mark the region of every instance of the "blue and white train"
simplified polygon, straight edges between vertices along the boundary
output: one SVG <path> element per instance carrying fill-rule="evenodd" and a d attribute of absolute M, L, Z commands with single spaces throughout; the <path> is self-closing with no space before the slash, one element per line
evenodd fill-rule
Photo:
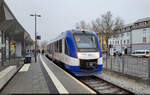
<path fill-rule="evenodd" d="M 58 62 L 62 64 L 63 64 L 63 66 L 77 76 L 86 76 L 90 75 L 101 74 L 103 67 L 102 53 L 101 50 L 98 38 L 96 33 L 94 32 L 85 31 L 77 30 L 69 30 L 65 32 L 64 32 L 59 36 L 48 44 L 47 49 L 49 53 L 49 57 L 53 60 Z"/>

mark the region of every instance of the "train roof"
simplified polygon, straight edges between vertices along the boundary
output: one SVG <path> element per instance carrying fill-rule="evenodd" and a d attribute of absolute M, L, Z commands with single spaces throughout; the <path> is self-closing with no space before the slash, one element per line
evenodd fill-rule
<path fill-rule="evenodd" d="M 57 41 L 61 39 L 64 39 L 66 36 L 68 31 L 69 32 L 70 32 L 74 34 L 75 33 L 84 33 L 80 31 L 82 30 L 68 30 L 64 32 L 63 32 L 58 36 L 54 39 L 49 42 L 49 44 L 53 42 Z M 84 30 L 85 33 L 92 34 L 97 34 L 95 32 L 87 30 Z"/>

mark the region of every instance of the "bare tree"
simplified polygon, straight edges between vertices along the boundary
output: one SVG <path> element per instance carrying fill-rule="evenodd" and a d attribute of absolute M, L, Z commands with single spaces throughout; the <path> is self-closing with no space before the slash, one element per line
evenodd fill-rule
<path fill-rule="evenodd" d="M 102 23 L 100 18 L 95 19 L 97 20 L 91 22 L 91 30 L 95 31 L 97 34 L 98 35 L 100 44 L 102 49 L 104 48 L 103 45 L 104 47 L 103 43 L 104 41 L 103 40 L 103 36 L 101 36 L 105 33 L 104 32 L 102 29 L 101 25 Z"/>
<path fill-rule="evenodd" d="M 122 29 L 124 25 L 124 21 L 119 17 L 114 18 L 111 12 L 109 11 L 107 12 L 102 15 L 100 16 L 102 17 L 97 18 L 97 19 L 93 21 L 92 20 L 90 24 L 86 24 L 85 21 L 80 21 L 80 23 L 76 23 L 76 27 L 78 27 L 78 29 L 84 28 L 85 29 L 89 29 L 96 32 L 98 35 L 100 39 L 101 37 L 100 42 L 102 46 L 102 49 L 106 49 L 104 50 L 108 49 L 108 39 L 113 35 L 122 31 L 120 30 Z M 105 48 L 104 45 L 104 40 L 105 42 Z"/>
<path fill-rule="evenodd" d="M 101 26 L 101 22 L 100 18 L 95 19 L 97 20 L 91 22 L 91 24 L 92 30 L 96 32 L 97 34 L 102 33 Z"/>
<path fill-rule="evenodd" d="M 108 11 L 108 12 L 102 15 L 101 18 L 101 29 L 103 32 L 103 36 L 105 37 L 106 45 L 107 49 L 108 47 L 108 39 L 113 35 L 119 32 L 116 31 L 122 32 L 121 31 L 122 27 L 123 29 L 124 24 L 123 20 L 119 17 L 113 18 L 113 17 L 110 11 Z"/>
<path fill-rule="evenodd" d="M 86 22 L 82 20 L 83 21 L 81 21 L 78 23 L 76 23 L 76 29 L 88 29 L 89 27 L 89 26 Z"/>
<path fill-rule="evenodd" d="M 103 36 L 105 36 L 106 46 L 107 49 L 108 47 L 108 39 L 111 37 L 114 24 L 114 22 L 111 12 L 108 12 L 104 14 L 101 16 L 102 21 L 101 26 L 101 28 L 104 34 Z"/>
<path fill-rule="evenodd" d="M 114 29 L 113 29 L 115 33 L 120 33 L 122 28 L 124 27 L 124 22 L 120 17 L 116 17 L 115 20 L 115 25 Z"/>

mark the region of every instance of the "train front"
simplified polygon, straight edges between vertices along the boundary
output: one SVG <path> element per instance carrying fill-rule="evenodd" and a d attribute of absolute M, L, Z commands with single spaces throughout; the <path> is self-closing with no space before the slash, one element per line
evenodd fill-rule
<path fill-rule="evenodd" d="M 75 70 L 72 70 L 73 73 L 77 76 L 86 76 L 98 74 L 101 74 L 103 67 L 102 61 L 103 62 L 102 58 L 102 54 L 100 46 L 98 39 L 98 38 L 95 32 L 91 32 L 83 31 L 85 32 L 81 32 L 73 33 L 74 43 L 75 41 L 75 46 L 77 51 L 76 52 L 77 58 L 79 61 L 77 62 L 79 62 L 78 66 L 76 66 Z"/>

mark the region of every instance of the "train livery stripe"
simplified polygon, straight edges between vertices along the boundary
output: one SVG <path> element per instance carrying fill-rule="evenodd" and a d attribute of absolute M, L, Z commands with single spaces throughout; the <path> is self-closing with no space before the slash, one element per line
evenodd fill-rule
<path fill-rule="evenodd" d="M 69 93 L 64 87 L 61 83 L 56 77 L 52 71 L 51 71 L 43 60 L 41 54 L 40 56 L 41 60 L 43 65 L 48 73 L 48 74 L 51 78 L 52 80 L 59 92 L 60 93 L 68 94 Z"/>
<path fill-rule="evenodd" d="M 99 42 L 97 34 L 95 33 L 97 43 L 99 52 L 100 57 L 102 57 L 102 54 Z"/>
<path fill-rule="evenodd" d="M 68 35 L 66 38 L 68 49 L 69 53 L 69 57 L 70 56 L 74 58 L 77 58 L 77 50 L 73 36 L 71 32 L 69 31 L 67 31 L 67 35 Z"/>

